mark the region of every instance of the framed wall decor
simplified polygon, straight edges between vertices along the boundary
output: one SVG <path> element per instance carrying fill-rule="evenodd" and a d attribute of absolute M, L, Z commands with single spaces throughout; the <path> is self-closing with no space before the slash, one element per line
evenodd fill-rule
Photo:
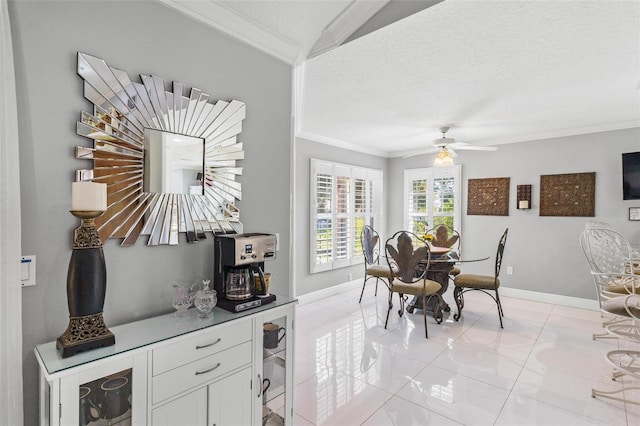
<path fill-rule="evenodd" d="M 595 217 L 595 172 L 580 173 L 549 175 L 540 175 L 540 216 L 570 216 Z"/>
<path fill-rule="evenodd" d="M 468 188 L 467 215 L 482 215 L 505 216 L 509 216 L 509 197 L 510 177 L 495 178 L 468 179 Z"/>
<path fill-rule="evenodd" d="M 629 210 L 629 220 L 632 221 L 640 221 L 640 207 L 630 207 Z"/>

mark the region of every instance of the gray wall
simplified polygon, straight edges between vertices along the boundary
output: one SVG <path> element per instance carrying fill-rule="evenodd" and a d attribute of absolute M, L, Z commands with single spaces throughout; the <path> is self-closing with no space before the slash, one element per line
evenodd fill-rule
<path fill-rule="evenodd" d="M 83 109 L 91 112 L 91 104 L 83 98 L 81 78 L 76 75 L 76 52 L 80 51 L 104 58 L 111 65 L 127 71 L 133 80 L 140 74 L 155 74 L 169 82 L 175 80 L 210 94 L 213 99 L 237 99 L 247 104 L 247 116 L 240 139 L 245 143 L 244 175 L 239 178 L 243 185 L 243 199 L 239 205 L 246 232 L 259 231 L 280 233 L 279 258 L 268 266 L 274 277 L 274 293 L 289 294 L 291 96 L 292 70 L 290 66 L 225 35 L 187 18 L 156 2 L 142 1 L 39 2 L 9 1 L 16 69 L 19 117 L 22 207 L 22 234 L 23 254 L 37 255 L 37 285 L 23 290 L 23 328 L 25 425 L 37 424 L 38 393 L 37 366 L 33 353 L 34 346 L 55 339 L 66 329 L 68 318 L 66 299 L 66 277 L 73 229 L 79 222 L 69 214 L 72 183 L 75 169 L 92 167 L 89 163 L 74 159 L 74 147 L 92 142 L 75 134 L 75 124 Z M 146 247 L 143 238 L 133 247 L 122 249 L 115 240 L 107 241 L 104 248 L 108 278 L 105 314 L 106 323 L 111 326 L 171 311 L 170 295 L 172 281 L 212 275 L 213 238 L 189 246 L 182 238 L 180 247 Z"/>
<path fill-rule="evenodd" d="M 388 186 L 387 159 L 373 155 L 364 154 L 336 147 L 299 138 L 295 138 L 295 163 L 294 232 L 295 239 L 293 251 L 295 295 L 299 296 L 347 282 L 350 273 L 354 280 L 364 275 L 364 265 L 358 265 L 336 269 L 336 270 L 311 274 L 310 269 L 309 249 L 310 245 L 310 200 L 309 196 L 310 184 L 310 159 L 317 159 L 383 170 L 383 197 L 386 197 L 386 190 Z M 378 227 L 381 237 L 385 237 L 384 226 Z M 383 203 L 383 217 L 387 217 L 387 206 Z"/>
<path fill-rule="evenodd" d="M 640 222 L 628 221 L 628 207 L 640 206 L 640 201 L 622 201 L 621 153 L 639 151 L 640 129 L 630 129 L 503 145 L 495 152 L 459 151 L 455 164 L 462 164 L 462 252 L 466 258 L 491 256 L 489 261 L 463 264 L 464 271 L 471 273 L 491 273 L 498 239 L 505 228 L 509 227 L 509 236 L 502 267 L 513 266 L 513 275 L 506 275 L 506 267 L 501 274 L 502 285 L 510 288 L 587 299 L 595 299 L 592 281 L 578 242 L 579 235 L 589 218 L 606 221 L 626 235 L 634 245 L 640 247 Z M 355 280 L 363 277 L 363 267 L 359 265 L 316 274 L 309 274 L 309 159 L 314 158 L 383 169 L 386 225 L 382 231 L 383 237 L 403 227 L 403 193 L 404 169 L 428 167 L 432 164 L 433 155 L 389 159 L 354 152 L 297 138 L 296 143 L 295 165 L 296 171 L 294 250 L 296 295 L 302 295 L 347 282 L 349 272 Z M 540 175 L 582 172 L 596 172 L 596 206 L 594 218 L 578 217 L 539 217 Z M 510 205 L 509 216 L 466 216 L 467 182 L 469 178 L 510 177 Z M 532 184 L 532 210 L 516 210 L 516 187 L 520 184 Z"/>
<path fill-rule="evenodd" d="M 640 129 L 623 130 L 504 145 L 500 145 L 499 150 L 493 153 L 460 151 L 455 164 L 462 164 L 462 256 L 491 255 L 490 261 L 462 265 L 465 272 L 491 273 L 498 239 L 505 227 L 510 229 L 502 267 L 513 266 L 514 275 L 507 275 L 504 268 L 501 273 L 502 285 L 512 288 L 595 300 L 594 288 L 578 240 L 587 220 L 596 219 L 608 222 L 628 237 L 633 244 L 640 245 L 640 222 L 628 221 L 628 207 L 640 206 L 640 201 L 622 201 L 621 153 L 639 151 Z M 595 218 L 577 217 L 539 217 L 540 175 L 596 171 L 596 195 Z M 510 205 L 509 216 L 466 216 L 467 182 L 469 178 L 510 177 Z M 429 164 L 433 159 L 420 156 L 407 159 L 392 159 L 390 168 L 389 204 L 398 206 L 402 201 L 403 170 Z M 516 210 L 516 188 L 517 184 L 532 184 L 532 210 Z M 399 229 L 403 226 L 402 209 L 390 209 L 388 219 L 388 230 Z"/>

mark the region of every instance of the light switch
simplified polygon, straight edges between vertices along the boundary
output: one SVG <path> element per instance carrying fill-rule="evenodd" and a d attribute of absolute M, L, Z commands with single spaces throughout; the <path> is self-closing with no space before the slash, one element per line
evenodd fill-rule
<path fill-rule="evenodd" d="M 30 255 L 28 256 L 22 256 L 21 261 L 21 282 L 23 287 L 28 286 L 36 286 L 36 255 Z"/>

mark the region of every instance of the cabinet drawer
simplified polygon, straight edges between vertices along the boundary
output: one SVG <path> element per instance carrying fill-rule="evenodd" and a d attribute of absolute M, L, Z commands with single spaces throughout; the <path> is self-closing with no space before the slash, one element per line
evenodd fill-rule
<path fill-rule="evenodd" d="M 154 404 L 183 391 L 207 382 L 217 377 L 244 365 L 251 363 L 252 357 L 252 345 L 250 341 L 217 353 L 203 359 L 198 360 L 154 377 L 152 389 Z"/>
<path fill-rule="evenodd" d="M 242 343 L 251 340 L 251 321 L 241 321 L 231 326 L 221 327 L 195 337 L 189 338 L 177 343 L 169 345 L 153 350 L 153 374 L 154 376 L 184 365 L 194 361 L 211 355 Z"/>

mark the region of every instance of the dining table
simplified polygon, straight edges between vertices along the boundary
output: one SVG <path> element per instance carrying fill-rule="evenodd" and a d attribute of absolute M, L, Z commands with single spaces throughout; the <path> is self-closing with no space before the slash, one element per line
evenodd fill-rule
<path fill-rule="evenodd" d="M 417 272 L 421 273 L 427 265 L 426 279 L 438 282 L 442 288 L 431 297 L 427 299 L 427 312 L 432 314 L 437 323 L 442 323 L 444 316 L 443 312 L 450 312 L 450 306 L 444 299 L 443 295 L 448 289 L 450 279 L 449 274 L 455 265 L 460 264 L 476 262 L 488 260 L 490 256 L 475 256 L 463 257 L 454 249 L 443 247 L 429 246 L 431 257 L 427 264 L 427 258 L 416 267 L 421 269 Z M 407 306 L 407 312 L 412 313 L 417 309 L 423 309 L 423 301 L 422 297 L 415 297 Z"/>

